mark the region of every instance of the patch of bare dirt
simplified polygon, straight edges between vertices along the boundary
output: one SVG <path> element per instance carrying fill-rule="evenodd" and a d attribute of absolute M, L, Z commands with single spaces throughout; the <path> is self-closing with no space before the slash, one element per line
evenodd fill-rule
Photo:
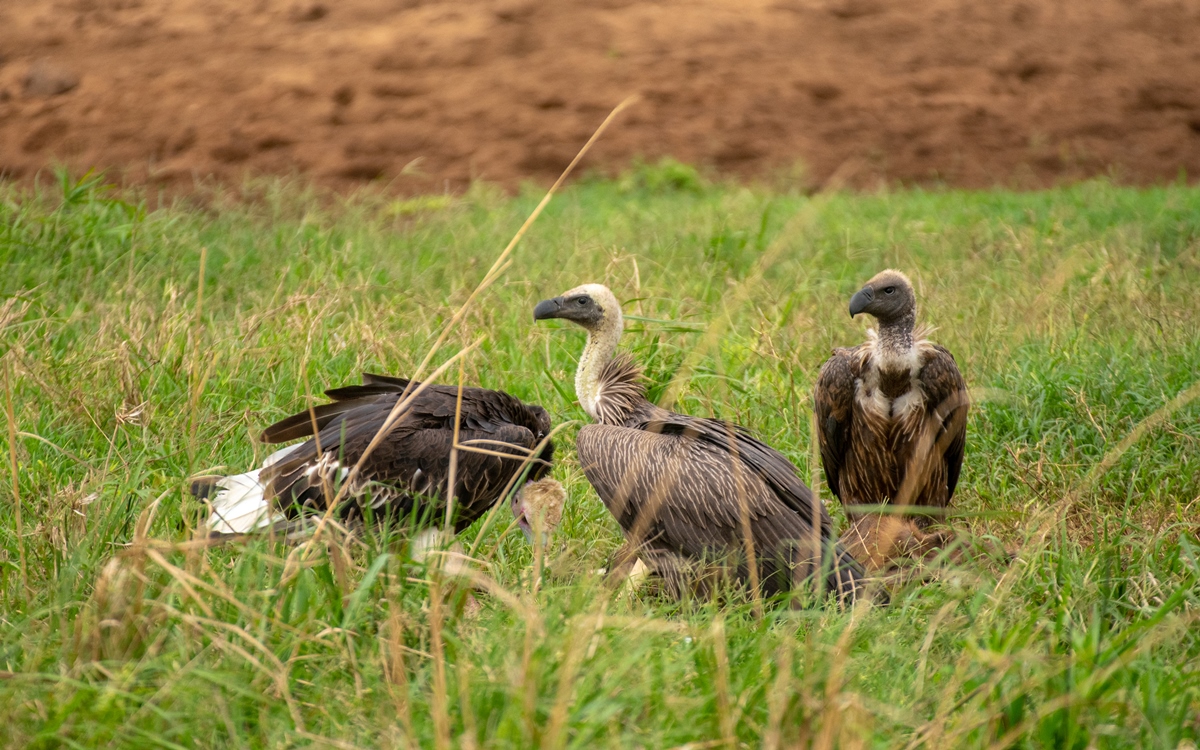
<path fill-rule="evenodd" d="M 988 3 L 960 0 L 679 0 L 661 2 L 536 0 L 323 0 L 6 0 L 0 4 L 0 174 L 26 179 L 52 163 L 109 168 L 126 180 L 186 189 L 198 179 L 238 180 L 245 172 L 299 174 L 339 189 L 378 180 L 401 192 L 460 187 L 476 176 L 510 185 L 554 177 L 612 106 L 634 91 L 646 97 L 598 146 L 589 165 L 615 171 L 636 156 L 668 155 L 741 177 L 770 177 L 803 162 L 814 185 L 849 163 L 858 184 L 938 181 L 961 186 L 1036 185 L 1106 173 L 1137 184 L 1200 174 L 1200 6 L 1192 0 L 998 0 Z"/>

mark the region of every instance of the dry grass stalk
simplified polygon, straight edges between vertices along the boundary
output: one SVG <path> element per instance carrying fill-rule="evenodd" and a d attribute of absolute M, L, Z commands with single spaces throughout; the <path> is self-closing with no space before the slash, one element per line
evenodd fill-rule
<path fill-rule="evenodd" d="M 191 335 L 193 352 L 190 379 L 188 414 L 189 412 L 188 435 L 189 474 L 194 466 L 194 461 L 198 424 L 197 414 L 203 386 L 210 375 L 217 356 L 208 357 L 204 379 L 199 378 L 201 358 L 200 337 L 202 322 L 207 256 L 207 246 L 201 247 L 197 285 L 197 298 Z"/>
<path fill-rule="evenodd" d="M 12 494 L 14 509 L 15 530 L 17 535 L 21 587 L 28 597 L 31 593 L 28 577 L 26 552 L 22 516 L 22 503 L 20 493 L 16 435 L 17 437 L 16 420 L 13 405 L 13 370 L 11 360 L 5 356 L 5 405 L 7 422 Z"/>
<path fill-rule="evenodd" d="M 730 423 L 725 425 L 730 451 L 731 462 L 737 493 L 740 527 L 749 580 L 750 593 L 753 613 L 756 619 L 761 619 L 763 615 L 763 605 L 759 571 L 750 518 L 748 494 L 745 488 L 743 465 L 737 450 L 737 441 Z"/>
<path fill-rule="evenodd" d="M 915 697 L 919 700 L 923 695 L 929 655 L 937 630 L 940 625 L 960 603 L 956 601 L 949 601 L 941 607 L 930 622 L 920 652 L 917 668 L 917 674 L 914 686 Z"/>
<path fill-rule="evenodd" d="M 727 651 L 724 617 L 717 616 L 711 625 L 710 636 L 713 646 L 716 669 L 714 685 L 716 696 L 717 717 L 721 736 L 721 744 L 729 748 L 736 747 L 735 723 L 733 717 L 733 702 L 731 697 L 729 661 Z"/>
<path fill-rule="evenodd" d="M 559 681 L 554 705 L 551 710 L 549 721 L 542 739 L 541 747 L 549 750 L 565 747 L 567 738 L 567 726 L 569 710 L 573 699 L 575 681 L 587 650 L 586 645 L 590 643 L 604 622 L 604 615 L 602 609 L 594 615 L 586 615 L 574 619 L 568 631 L 567 650 L 559 670 Z"/>
<path fill-rule="evenodd" d="M 434 745 L 439 750 L 448 750 L 451 746 L 448 688 L 447 684 L 444 646 L 442 629 L 444 624 L 443 607 L 443 594 L 440 583 L 441 573 L 435 567 L 429 585 L 429 627 L 433 660 L 433 684 L 431 698 L 431 710 L 434 726 Z"/>
<path fill-rule="evenodd" d="M 478 727 L 471 701 L 470 687 L 471 681 L 471 664 L 469 659 L 459 659 L 457 662 L 456 671 L 458 679 L 459 703 L 459 709 L 462 717 L 463 733 L 460 738 L 460 746 L 466 750 L 472 750 L 477 747 L 476 740 L 478 733 Z"/>
<path fill-rule="evenodd" d="M 404 653 L 407 649 L 404 645 L 404 618 L 398 607 L 393 602 L 395 597 L 389 596 L 388 618 L 381 634 L 384 639 L 384 647 L 379 650 L 382 663 L 382 671 L 399 721 L 406 737 L 412 740 L 414 735 L 409 697 L 409 684 Z"/>
<path fill-rule="evenodd" d="M 284 572 L 285 581 L 290 579 L 308 557 L 325 529 L 331 522 L 334 513 L 351 487 L 355 485 L 362 467 L 368 457 L 382 442 L 401 418 L 414 399 L 418 396 L 443 372 L 459 359 L 465 356 L 479 346 L 484 339 L 480 338 L 454 355 L 433 372 L 428 380 L 423 382 L 409 394 L 398 401 L 377 433 L 342 483 L 341 487 L 332 500 L 328 500 L 330 493 L 327 488 L 327 508 L 317 523 L 312 536 L 307 543 L 297 550 L 296 566 Z"/>
<path fill-rule="evenodd" d="M 700 341 L 689 352 L 659 399 L 659 406 L 670 409 L 690 380 L 698 364 L 721 339 L 732 317 L 731 313 L 743 305 L 763 282 L 766 271 L 773 266 L 794 237 L 801 236 L 811 228 L 832 196 L 843 187 L 860 165 L 848 160 L 840 166 L 818 192 L 803 205 L 787 222 L 783 228 L 756 260 L 750 272 L 729 292 L 725 294 L 724 315 L 714 316 Z"/>
<path fill-rule="evenodd" d="M 1042 522 L 1026 534 L 1025 540 L 1013 556 L 1015 560 L 1029 559 L 1045 547 L 1050 533 L 1093 485 L 1116 464 L 1122 455 L 1153 429 L 1163 425 L 1171 416 L 1200 397 L 1200 380 L 1197 380 L 1133 427 L 1118 444 L 1108 451 L 1068 493 L 1056 504 L 1042 513 Z M 993 618 L 1002 611 L 1001 603 L 1011 594 L 1020 578 L 1023 566 L 1013 564 L 1005 571 L 997 582 L 993 594 L 993 606 L 984 611 L 978 624 L 981 628 L 990 624 Z"/>
<path fill-rule="evenodd" d="M 853 701 L 853 697 L 843 693 L 845 671 L 850 658 L 850 647 L 851 639 L 857 625 L 872 606 L 868 598 L 858 599 L 852 609 L 850 618 L 840 634 L 835 645 L 827 679 L 823 704 L 820 712 L 823 720 L 822 726 L 813 744 L 814 750 L 831 750 L 838 744 L 834 740 L 842 735 L 846 709 Z"/>
<path fill-rule="evenodd" d="M 790 638 L 783 638 L 776 650 L 774 663 L 776 671 L 775 678 L 767 695 L 768 709 L 768 717 L 766 729 L 763 733 L 763 750 L 780 750 L 782 739 L 782 728 L 784 717 L 793 694 L 792 683 L 792 669 L 793 651 Z"/>

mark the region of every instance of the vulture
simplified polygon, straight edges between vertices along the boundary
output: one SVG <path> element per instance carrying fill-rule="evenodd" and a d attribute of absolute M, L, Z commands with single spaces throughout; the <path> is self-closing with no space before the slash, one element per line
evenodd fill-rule
<path fill-rule="evenodd" d="M 898 506 L 940 510 L 948 507 L 958 482 L 963 459 L 969 401 L 965 383 L 949 350 L 924 338 L 932 329 L 916 327 L 916 301 L 912 284 L 902 272 L 888 269 L 876 275 L 849 300 L 850 316 L 867 313 L 878 321 L 878 330 L 868 330 L 868 341 L 854 348 L 837 348 L 822 367 L 814 391 L 819 446 L 827 484 L 846 509 L 851 525 L 842 538 L 843 544 L 869 569 L 880 569 L 901 556 L 925 556 L 949 539 L 944 535 L 924 532 L 933 519 L 930 515 L 861 513 L 854 506 L 893 504 Z"/>
<path fill-rule="evenodd" d="M 388 516 L 427 525 L 439 524 L 444 520 L 451 449 L 457 412 L 459 445 L 455 478 L 455 532 L 463 530 L 499 501 L 528 465 L 527 484 L 558 483 L 547 477 L 554 451 L 549 415 L 542 407 L 525 403 L 504 392 L 472 387 L 462 388 L 460 409 L 458 387 L 431 384 L 417 394 L 376 448 L 369 454 L 343 497 L 347 500 L 337 517 L 362 517 L 368 508 L 377 517 Z M 261 468 L 233 476 L 201 478 L 192 484 L 193 495 L 209 500 L 212 512 L 206 524 L 212 535 L 242 534 L 291 522 L 304 510 L 324 512 L 399 400 L 416 391 L 421 383 L 381 375 L 363 374 L 361 384 L 326 390 L 331 403 L 321 404 L 273 424 L 262 433 L 261 441 L 274 444 L 305 439 L 268 456 Z"/>
<path fill-rule="evenodd" d="M 859 564 L 833 541 L 830 516 L 801 480 L 789 460 L 740 426 L 723 421 L 674 413 L 648 401 L 641 371 L 629 355 L 616 353 L 624 323 L 620 305 L 611 291 L 603 285 L 587 284 L 536 304 L 534 320 L 565 319 L 585 328 L 588 337 L 576 372 L 575 389 L 582 407 L 595 422 L 579 429 L 576 450 L 585 475 L 623 530 L 627 548 L 677 596 L 687 588 L 704 592 L 711 571 L 751 583 L 757 578 L 761 593 L 768 596 L 795 588 L 824 568 L 826 588 L 846 603 L 859 594 L 863 576 Z"/>

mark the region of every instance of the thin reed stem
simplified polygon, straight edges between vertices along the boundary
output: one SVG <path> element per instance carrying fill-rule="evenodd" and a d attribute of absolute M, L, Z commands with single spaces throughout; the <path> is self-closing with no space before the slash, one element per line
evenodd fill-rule
<path fill-rule="evenodd" d="M 434 744 L 437 750 L 448 750 L 451 746 L 448 688 L 447 682 L 443 631 L 444 620 L 443 609 L 443 594 L 441 586 L 441 561 L 433 567 L 429 588 L 429 619 L 431 648 L 433 659 L 433 682 L 431 700 L 431 712 L 434 725 Z"/>
<path fill-rule="evenodd" d="M 25 540 L 22 516 L 22 503 L 19 484 L 19 471 L 17 455 L 17 436 L 16 421 L 13 403 L 13 372 L 11 360 L 5 356 L 5 393 L 12 494 L 14 506 L 15 528 L 17 539 L 21 588 L 27 597 L 32 593 L 29 586 Z"/>

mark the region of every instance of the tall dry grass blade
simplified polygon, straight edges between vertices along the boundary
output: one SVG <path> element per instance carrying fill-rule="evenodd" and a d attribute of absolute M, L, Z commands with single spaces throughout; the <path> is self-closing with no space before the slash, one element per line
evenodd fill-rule
<path fill-rule="evenodd" d="M 507 497 L 530 465 L 559 431 L 577 423 L 574 419 L 554 426 L 549 434 L 545 436 L 525 458 L 522 463 L 513 474 L 500 495 L 501 499 Z M 468 553 L 468 557 L 476 557 L 478 549 L 494 519 L 505 503 L 497 502 L 488 511 L 472 545 Z M 516 525 L 515 518 L 501 535 L 488 558 L 489 561 L 499 548 L 499 543 Z M 466 445 L 459 448 L 466 449 Z"/>
<path fill-rule="evenodd" d="M 16 437 L 17 433 L 12 394 L 13 390 L 13 370 L 11 360 L 5 356 L 5 404 L 8 434 L 11 482 L 14 511 L 15 530 L 17 538 L 21 586 L 27 598 L 32 594 L 28 579 L 27 559 L 22 514 L 22 501 L 20 495 Z"/>
<path fill-rule="evenodd" d="M 538 630 L 532 619 L 526 619 L 520 669 L 518 675 L 518 684 L 521 691 L 521 696 L 524 722 L 527 735 L 526 744 L 531 747 L 539 744 L 539 733 L 536 714 L 537 680 L 533 673 L 532 666 L 532 659 L 535 646 L 534 641 L 535 634 Z"/>
<path fill-rule="evenodd" d="M 413 741 L 414 735 L 409 697 L 409 686 L 404 655 L 404 622 L 394 597 L 389 596 L 388 619 L 381 634 L 386 638 L 385 647 L 380 650 L 384 677 L 398 718 L 407 740 Z"/>
<path fill-rule="evenodd" d="M 1064 505 L 1072 504 L 1077 501 L 1082 494 L 1088 490 L 1135 444 L 1150 431 L 1160 426 L 1176 412 L 1200 397 L 1200 379 L 1183 390 L 1161 407 L 1141 421 L 1112 449 L 1106 452 L 1101 461 L 1096 464 L 1064 500 Z"/>
<path fill-rule="evenodd" d="M 434 745 L 437 750 L 449 750 L 451 743 L 448 690 L 447 683 L 443 631 L 444 617 L 442 612 L 443 594 L 440 583 L 441 573 L 441 566 L 435 566 L 430 579 L 429 620 L 430 636 L 434 670 L 431 700 L 431 712 L 434 725 Z"/>
<path fill-rule="evenodd" d="M 1177 637 L 1182 633 L 1158 630 L 1150 632 L 1140 640 L 1137 645 L 1119 656 L 1101 669 L 1087 673 L 1072 690 L 1042 703 L 1020 722 L 989 744 L 987 750 L 1004 750 L 1014 746 L 1019 738 L 1031 730 L 1048 715 L 1070 706 L 1078 700 L 1080 695 L 1086 696 L 1098 685 L 1110 679 L 1120 670 L 1129 665 L 1132 661 L 1173 635 Z M 962 737 L 985 724 L 993 722 L 1004 710 L 1005 706 L 997 706 L 988 714 L 984 715 L 977 723 L 963 727 L 957 736 Z M 1072 656 L 1063 667 L 1046 677 L 1044 683 L 1075 666 L 1079 659 Z M 1194 613 L 1184 619 L 1180 631 L 1194 626 L 1200 614 Z M 1041 685 L 1029 685 L 1030 692 Z"/>
<path fill-rule="evenodd" d="M 349 492 L 351 487 L 355 485 L 366 461 L 398 423 L 413 401 L 429 387 L 431 380 L 435 379 L 453 364 L 476 348 L 485 340 L 481 337 L 454 355 L 436 369 L 427 380 L 405 396 L 397 401 L 377 432 L 342 482 L 341 486 L 332 501 L 327 502 L 327 506 L 321 518 L 317 523 L 312 536 L 297 552 L 296 565 L 284 570 L 282 582 L 288 581 L 308 558 L 325 529 L 331 522 L 333 514 Z"/>
<path fill-rule="evenodd" d="M 192 341 L 193 347 L 190 377 L 189 419 L 188 432 L 189 439 L 188 450 L 188 474 L 192 473 L 194 469 L 195 448 L 198 428 L 197 413 L 199 405 L 199 397 L 202 387 L 199 383 L 199 372 L 201 357 L 200 335 L 202 323 L 207 257 L 208 253 L 207 246 L 202 246 L 201 249 L 197 282 L 197 296 L 192 329 Z M 210 373 L 215 356 L 207 358 L 208 364 L 205 381 Z"/>
<path fill-rule="evenodd" d="M 631 95 L 613 109 L 560 175 L 491 266 L 481 281 L 444 327 L 411 377 L 412 382 L 421 382 L 410 395 L 409 389 L 414 387 L 410 384 L 345 479 L 333 501 L 328 503 L 324 516 L 318 524 L 310 543 L 319 537 L 334 508 L 340 503 L 361 472 L 361 468 L 367 458 L 387 436 L 397 423 L 411 401 L 431 380 L 435 379 L 451 362 L 477 347 L 481 339 L 461 350 L 426 379 L 423 374 L 452 331 L 456 329 L 477 298 L 491 285 L 508 266 L 509 256 L 560 187 L 591 148 L 620 113 L 640 99 L 640 95 Z M 309 552 L 304 552 L 300 559 L 306 559 Z"/>
<path fill-rule="evenodd" d="M 446 506 L 444 524 L 445 532 L 448 538 L 452 532 L 452 522 L 456 487 L 460 429 L 462 416 L 462 403 L 465 373 L 465 360 L 460 358 L 458 384 L 456 395 L 455 416 L 449 460 L 447 480 L 446 499 Z"/>
<path fill-rule="evenodd" d="M 810 479 L 809 483 L 812 495 L 812 505 L 810 523 L 811 548 L 817 555 L 818 572 L 815 581 L 818 601 L 822 601 L 824 590 L 824 577 L 820 575 L 820 569 L 823 559 L 821 548 L 820 510 L 822 506 L 820 496 L 820 474 L 821 468 L 819 442 L 819 433 L 820 427 L 815 409 L 811 409 L 810 422 Z M 837 563 L 835 554 L 832 564 L 836 567 Z"/>
<path fill-rule="evenodd" d="M 713 621 L 710 628 L 710 636 L 713 646 L 716 670 L 714 683 L 718 723 L 721 734 L 721 744 L 728 748 L 736 748 L 736 737 L 733 716 L 733 702 L 731 697 L 729 660 L 727 650 L 724 617 L 719 614 Z"/>
<path fill-rule="evenodd" d="M 929 654 L 938 628 L 945 619 L 958 605 L 959 601 L 950 601 L 943 605 L 931 620 L 921 648 L 917 668 L 917 673 L 914 685 L 913 693 L 916 700 L 920 700 L 923 695 Z"/>
<path fill-rule="evenodd" d="M 1055 506 L 1045 511 L 1043 521 L 1027 534 L 1025 541 L 1016 553 L 1016 557 L 1020 558 L 1044 545 L 1051 530 L 1096 482 L 1113 467 L 1127 451 L 1153 429 L 1159 427 L 1178 411 L 1200 398 L 1200 380 L 1197 380 L 1133 427 L 1116 446 L 1106 452 L 1102 458 L 1088 472 Z M 983 611 L 979 626 L 990 624 L 992 618 L 1002 611 L 1000 605 L 1014 589 L 1023 567 L 1013 565 L 1003 573 L 993 590 L 993 606 Z"/>
<path fill-rule="evenodd" d="M 850 641 L 858 623 L 873 606 L 867 597 L 856 601 L 851 611 L 850 618 L 836 642 L 827 679 L 822 713 L 823 721 L 821 729 L 813 744 L 814 750 L 832 750 L 836 745 L 835 739 L 840 735 L 845 707 L 841 699 L 845 672 L 850 656 Z"/>
<path fill-rule="evenodd" d="M 457 670 L 459 701 L 459 709 L 462 717 L 463 729 L 460 745 L 464 750 L 472 750 L 477 747 L 476 740 L 478 733 L 478 725 L 471 702 L 471 661 L 467 659 L 459 659 L 457 663 Z"/>
<path fill-rule="evenodd" d="M 92 463 L 81 458 L 76 454 L 60 446 L 46 438 L 37 434 L 18 430 L 16 433 L 17 437 L 36 440 L 48 446 L 80 465 L 91 468 Z"/>
<path fill-rule="evenodd" d="M 736 490 L 739 515 L 739 522 L 748 573 L 752 610 L 755 618 L 761 620 L 763 615 L 763 605 L 759 570 L 750 517 L 748 492 L 744 482 L 744 467 L 740 458 L 733 426 L 726 421 L 725 426 Z"/>
<path fill-rule="evenodd" d="M 782 742 L 782 724 L 787 706 L 793 695 L 791 673 L 793 654 L 790 638 L 783 638 L 776 650 L 775 666 L 776 676 L 767 695 L 768 711 L 768 719 L 766 728 L 763 734 L 762 750 L 779 750 Z"/>
<path fill-rule="evenodd" d="M 586 614 L 574 620 L 567 639 L 567 650 L 560 668 L 556 697 L 542 741 L 541 747 L 547 750 L 555 750 L 566 746 L 568 716 L 573 696 L 575 682 L 589 643 L 603 625 L 604 615 L 602 609 L 594 615 Z"/>
<path fill-rule="evenodd" d="M 200 628 L 216 647 L 236 654 L 269 678 L 286 705 L 296 730 L 305 731 L 305 724 L 297 703 L 291 692 L 287 668 L 272 650 L 241 627 L 218 619 L 201 617 L 175 609 L 164 602 L 154 602 L 158 607 L 188 624 Z M 220 635 L 218 631 L 225 631 L 236 636 L 252 646 L 265 657 L 265 662 L 254 655 L 233 641 Z"/>
<path fill-rule="evenodd" d="M 489 269 L 480 283 L 447 324 L 418 367 L 414 379 L 419 378 L 449 335 L 454 330 L 478 297 L 484 291 L 498 278 L 514 249 L 540 215 L 553 196 L 619 114 L 640 100 L 640 95 L 634 94 L 619 103 L 602 122 L 549 189 Z"/>

